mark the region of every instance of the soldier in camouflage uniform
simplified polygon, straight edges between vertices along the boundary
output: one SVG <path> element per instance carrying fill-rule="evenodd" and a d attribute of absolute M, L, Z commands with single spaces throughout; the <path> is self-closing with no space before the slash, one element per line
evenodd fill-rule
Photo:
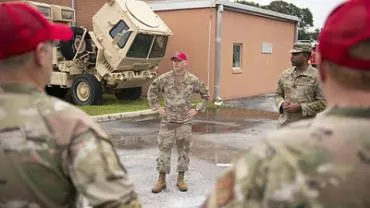
<path fill-rule="evenodd" d="M 282 127 L 289 123 L 303 119 L 312 117 L 324 109 L 326 105 L 319 86 L 318 71 L 308 63 L 311 53 L 311 45 L 307 43 L 295 43 L 293 49 L 290 51 L 292 55 L 291 60 L 293 67 L 283 72 L 278 82 L 275 94 L 275 102 L 280 114 L 279 120 Z"/>
<path fill-rule="evenodd" d="M 176 143 L 178 155 L 178 159 L 177 172 L 178 172 L 177 185 L 180 191 L 187 191 L 187 185 L 184 180 L 184 173 L 188 170 L 189 164 L 189 153 L 191 141 L 191 119 L 200 111 L 202 111 L 206 108 L 209 96 L 207 86 L 194 75 L 186 71 L 187 62 L 187 58 L 185 54 L 181 52 L 177 52 L 171 59 L 173 64 L 173 70 L 162 75 L 153 81 L 148 91 L 148 98 L 150 106 L 154 111 L 158 111 L 161 117 L 161 121 L 158 138 L 159 156 L 157 159 L 157 169 L 159 173 L 159 177 L 157 182 L 152 189 L 152 193 L 157 193 L 166 187 L 165 177 L 170 171 L 170 160 L 173 143 Z M 202 101 L 196 105 L 195 109 L 192 109 L 192 93 L 199 93 L 202 99 Z M 164 100 L 164 107 L 160 107 L 159 98 L 161 94 Z"/>
<path fill-rule="evenodd" d="M 370 208 L 370 202 L 370 79 L 370 0 L 347 0 L 330 14 L 321 32 L 319 39 L 319 51 L 321 55 L 321 59 L 319 68 L 323 91 L 328 104 L 328 108 L 311 120 L 305 120 L 291 124 L 269 135 L 258 145 L 237 160 L 235 165 L 218 178 L 215 189 L 203 205 L 204 208 L 228 207 L 270 208 Z"/>
<path fill-rule="evenodd" d="M 52 66 L 52 40 L 69 40 L 72 36 L 72 30 L 66 26 L 49 23 L 40 13 L 33 8 L 23 3 L 0 3 L 0 152 L 0 208 L 48 208 L 75 207 L 77 195 L 81 195 L 88 200 L 92 207 L 140 207 L 133 183 L 128 177 L 126 170 L 121 164 L 106 133 L 84 113 L 73 106 L 55 98 L 50 97 L 44 93 L 44 87 L 48 82 Z"/>

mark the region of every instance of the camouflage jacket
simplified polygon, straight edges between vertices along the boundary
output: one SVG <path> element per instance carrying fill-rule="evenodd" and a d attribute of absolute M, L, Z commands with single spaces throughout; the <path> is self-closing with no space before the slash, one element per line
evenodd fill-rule
<path fill-rule="evenodd" d="M 76 196 L 80 194 L 88 200 L 93 207 L 140 207 L 134 188 L 134 185 L 128 177 L 125 169 L 121 164 L 105 132 L 84 113 L 73 106 L 57 99 L 50 97 L 30 86 L 22 84 L 2 84 L 0 88 L 0 208 L 45 207 L 49 208 L 60 207 L 75 207 Z"/>
<path fill-rule="evenodd" d="M 148 93 L 148 100 L 150 105 L 153 110 L 157 110 L 160 106 L 159 99 L 160 95 L 162 95 L 164 100 L 164 106 L 166 111 L 166 115 L 163 119 L 164 122 L 184 123 L 189 121 L 187 114 L 192 107 L 192 93 L 199 93 L 202 99 L 202 101 L 196 105 L 196 109 L 203 111 L 207 106 L 209 95 L 208 89 L 204 83 L 199 80 L 196 76 L 186 71 L 184 79 L 181 82 L 175 81 L 174 72 L 170 71 L 161 75 L 153 81 L 149 88 Z"/>
<path fill-rule="evenodd" d="M 266 208 L 299 208 L 366 208 L 370 207 L 370 108 L 363 109 L 345 108 L 331 108 L 318 115 L 315 119 L 301 121 L 290 125 L 271 134 L 262 142 L 237 160 L 235 164 L 218 179 L 215 188 L 202 208 L 211 208 L 220 207 L 227 208 L 231 207 Z"/>
<path fill-rule="evenodd" d="M 280 118 L 279 118 L 281 125 L 285 125 L 292 122 L 299 120 L 303 118 L 307 118 L 315 116 L 316 114 L 325 109 L 326 105 L 325 101 L 322 94 L 319 84 L 319 77 L 317 69 L 311 66 L 307 70 L 297 76 L 295 72 L 295 67 L 289 69 L 283 72 L 278 82 L 275 94 L 275 103 L 280 113 Z M 289 101 L 293 103 L 301 104 L 301 111 L 296 113 L 290 113 L 282 110 L 282 106 L 281 106 L 284 101 Z"/>

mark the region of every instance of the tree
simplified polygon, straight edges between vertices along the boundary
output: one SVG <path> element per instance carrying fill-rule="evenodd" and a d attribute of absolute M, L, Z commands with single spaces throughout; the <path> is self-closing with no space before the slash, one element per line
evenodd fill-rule
<path fill-rule="evenodd" d="M 275 1 L 273 1 L 268 5 L 260 5 L 257 3 L 245 1 L 244 0 L 242 1 L 238 0 L 237 3 L 239 3 L 257 7 L 264 9 L 266 9 L 277 12 L 294 16 L 297 16 L 301 20 L 298 26 L 298 39 L 301 40 L 316 40 L 317 36 L 316 32 L 320 29 L 316 29 L 315 32 L 309 32 L 309 28 L 313 27 L 313 16 L 311 12 L 308 8 L 300 8 L 291 3 L 288 3 L 284 1 L 279 0 Z M 311 38 L 315 37 L 315 39 Z"/>
<path fill-rule="evenodd" d="M 242 1 L 237 1 L 237 3 L 239 3 L 247 5 L 261 8 L 261 5 L 257 3 L 253 2 L 252 2 L 241 0 Z"/>
<path fill-rule="evenodd" d="M 320 32 L 320 29 L 318 28 L 316 28 L 315 31 L 310 33 L 312 41 L 313 40 L 317 40 Z"/>

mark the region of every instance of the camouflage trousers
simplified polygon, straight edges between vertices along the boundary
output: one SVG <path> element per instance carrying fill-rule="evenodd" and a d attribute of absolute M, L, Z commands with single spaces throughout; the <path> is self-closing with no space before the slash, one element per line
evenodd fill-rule
<path fill-rule="evenodd" d="M 189 166 L 189 156 L 191 141 L 191 123 L 181 124 L 165 123 L 161 123 L 158 136 L 159 156 L 157 159 L 157 169 L 159 173 L 170 173 L 170 163 L 172 148 L 174 143 L 176 143 L 178 156 L 177 167 L 177 172 L 183 172 L 188 170 Z"/>

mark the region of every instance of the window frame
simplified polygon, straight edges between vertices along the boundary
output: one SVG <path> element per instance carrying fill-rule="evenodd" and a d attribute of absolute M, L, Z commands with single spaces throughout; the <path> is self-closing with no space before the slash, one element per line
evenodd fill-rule
<path fill-rule="evenodd" d="M 130 47 L 127 52 L 126 56 L 129 58 L 147 58 L 148 56 L 151 52 L 152 45 L 155 37 L 154 35 L 147 34 L 141 33 L 137 33 L 135 36 L 133 41 Z M 148 37 L 150 39 L 150 43 L 149 45 L 145 45 L 145 48 L 146 52 L 145 56 L 137 56 L 138 52 L 142 52 L 138 50 L 140 48 L 135 44 L 139 43 L 139 37 L 140 37 L 145 39 L 146 41 Z M 135 47 L 135 51 L 134 49 Z M 142 55 L 141 53 L 140 55 Z"/>
<path fill-rule="evenodd" d="M 50 7 L 39 5 L 36 6 L 36 7 L 40 13 L 41 13 L 48 19 L 52 19 L 52 9 Z"/>
<path fill-rule="evenodd" d="M 239 42 L 234 42 L 232 45 L 232 72 L 235 73 L 241 73 L 242 71 L 242 65 L 243 49 L 243 43 Z M 235 56 L 234 52 L 234 48 L 236 47 L 239 46 L 239 66 L 234 65 L 234 56 Z"/>
<path fill-rule="evenodd" d="M 129 26 L 123 20 L 119 20 L 109 31 L 109 33 L 110 37 L 114 40 L 116 40 L 117 36 L 120 36 L 118 40 L 116 42 L 117 46 L 122 49 L 123 48 L 124 48 L 131 35 L 131 31 Z M 119 23 L 122 23 L 126 26 L 121 30 L 119 31 L 113 36 L 112 32 L 121 24 Z M 126 38 L 124 42 L 121 42 L 122 37 L 123 38 Z"/>
<path fill-rule="evenodd" d="M 168 41 L 168 36 L 162 35 L 155 35 L 155 37 L 153 41 L 153 45 L 150 50 L 149 56 L 147 57 L 152 58 L 163 58 L 165 55 L 166 50 Z M 164 46 L 160 47 L 158 42 L 156 41 L 161 38 L 162 38 L 163 42 L 160 44 L 164 44 L 162 45 Z M 158 48 L 162 50 L 159 57 L 158 54 L 159 54 L 156 49 L 158 49 Z M 154 54 L 153 56 L 153 52 L 154 50 Z"/>

